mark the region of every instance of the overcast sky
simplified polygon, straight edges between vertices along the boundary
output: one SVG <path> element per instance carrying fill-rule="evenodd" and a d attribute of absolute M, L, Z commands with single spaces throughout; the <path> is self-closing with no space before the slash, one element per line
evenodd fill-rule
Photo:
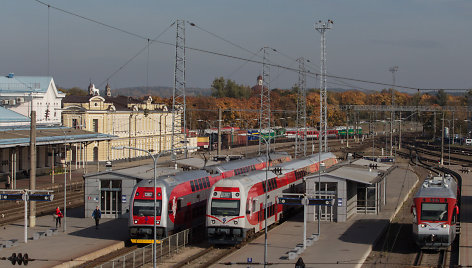
<path fill-rule="evenodd" d="M 333 19 L 333 29 L 327 32 L 327 46 L 328 74 L 387 83 L 392 83 L 392 74 L 387 70 L 393 66 L 400 66 L 395 79 L 397 84 L 422 88 L 471 88 L 472 44 L 472 0 L 323 0 L 291 0 L 230 1 L 218 0 L 159 1 L 153 0 L 128 1 L 120 0 L 84 0 L 78 1 L 42 0 L 51 5 L 151 39 L 164 32 L 159 41 L 175 43 L 175 26 L 165 31 L 177 18 L 195 23 L 199 28 L 186 25 L 186 43 L 188 47 L 199 48 L 244 58 L 258 60 L 262 53 L 255 56 L 214 36 L 219 36 L 255 53 L 266 45 L 278 50 L 269 55 L 271 62 L 293 68 L 298 66 L 294 59 L 304 57 L 310 60 L 309 69 L 318 73 L 320 64 L 320 34 L 314 30 L 314 21 Z M 144 40 L 61 12 L 47 7 L 33 0 L 3 0 L 0 12 L 0 56 L 0 74 L 5 75 L 12 71 L 17 75 L 48 75 L 48 57 L 50 64 L 49 71 L 59 86 L 87 88 L 90 79 L 103 90 L 105 80 L 147 44 Z M 135 86 L 173 86 L 175 47 L 152 43 L 148 54 L 147 49 L 109 79 L 112 88 Z M 209 87 L 216 76 L 222 76 L 251 87 L 262 70 L 262 65 L 239 60 L 187 50 L 187 87 Z M 297 72 L 272 67 L 270 71 L 272 88 L 290 88 L 298 81 Z M 380 89 L 384 87 L 347 81 L 347 86 L 329 78 L 329 87 Z M 318 87 L 314 78 L 308 78 L 307 87 Z M 49 22 L 49 43 L 48 38 L 48 18 Z"/>

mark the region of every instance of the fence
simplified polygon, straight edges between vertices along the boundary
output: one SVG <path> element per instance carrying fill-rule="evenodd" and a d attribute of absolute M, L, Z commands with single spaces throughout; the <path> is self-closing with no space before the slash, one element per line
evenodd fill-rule
<path fill-rule="evenodd" d="M 113 268 L 117 267 L 128 268 L 133 268 L 142 266 L 153 261 L 152 254 L 153 243 L 144 247 L 135 250 L 131 252 L 116 258 L 110 261 L 97 266 L 95 268 Z M 185 230 L 160 240 L 160 244 L 156 244 L 156 262 L 162 262 L 165 257 L 170 256 L 174 253 L 178 253 L 180 249 L 184 248 L 189 242 L 189 238 L 191 234 L 191 229 L 187 229 Z"/>

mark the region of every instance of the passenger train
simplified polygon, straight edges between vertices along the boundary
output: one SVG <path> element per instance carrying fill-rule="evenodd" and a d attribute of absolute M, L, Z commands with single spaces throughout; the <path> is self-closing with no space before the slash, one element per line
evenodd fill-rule
<path fill-rule="evenodd" d="M 319 170 L 319 154 L 312 156 L 280 164 L 269 171 L 256 171 L 247 173 L 217 182 L 212 188 L 209 201 L 207 205 L 206 225 L 209 242 L 215 244 L 238 244 L 258 232 L 264 229 L 264 220 L 265 216 L 264 203 L 266 190 L 268 195 L 267 206 L 267 226 L 279 221 L 289 209 L 278 203 L 278 197 L 282 197 L 286 193 L 305 193 L 305 187 L 303 177 Z M 335 155 L 331 153 L 321 153 L 321 161 L 327 168 L 337 163 Z"/>
<path fill-rule="evenodd" d="M 416 244 L 423 249 L 445 249 L 449 247 L 456 237 L 456 228 L 459 218 L 459 209 L 458 196 L 460 193 L 457 182 L 449 174 L 442 176 L 433 176 L 426 179 L 419 190 L 414 197 L 412 206 L 413 220 L 413 233 Z"/>
<path fill-rule="evenodd" d="M 206 203 L 212 186 L 220 180 L 252 171 L 264 169 L 268 161 L 265 156 L 255 158 L 236 160 L 225 163 L 207 167 L 202 170 L 196 170 L 180 172 L 175 174 L 161 176 L 157 178 L 156 189 L 156 234 L 159 239 L 184 229 L 203 224 L 205 217 Z M 146 179 L 137 183 L 133 190 L 130 202 L 129 225 L 129 232 L 131 243 L 152 243 L 154 237 L 153 233 L 154 221 L 154 189 L 153 191 L 154 181 L 151 179 Z M 286 161 L 290 161 L 291 157 L 285 153 L 270 154 L 269 165 L 275 165 Z"/>

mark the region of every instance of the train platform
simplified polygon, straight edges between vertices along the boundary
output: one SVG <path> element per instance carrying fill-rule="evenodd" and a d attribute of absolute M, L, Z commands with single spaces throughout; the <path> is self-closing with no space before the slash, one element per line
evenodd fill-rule
<path fill-rule="evenodd" d="M 453 166 L 446 166 L 459 174 L 462 178 L 461 198 L 460 217 L 460 228 L 459 251 L 459 266 L 464 267 L 468 267 L 472 266 L 472 172 L 470 172 L 469 168 L 464 168 L 461 166 L 455 165 Z"/>
<path fill-rule="evenodd" d="M 0 229 L 0 243 L 5 245 L 9 241 L 14 243 L 8 247 L 0 248 L 0 257 L 8 257 L 15 253 L 27 253 L 30 259 L 35 259 L 28 263 L 28 267 L 37 268 L 55 267 L 58 268 L 73 267 L 80 264 L 111 252 L 117 249 L 124 247 L 124 241 L 128 238 L 127 227 L 127 219 L 101 219 L 99 229 L 95 229 L 95 222 L 90 216 L 84 217 L 83 212 L 83 208 L 68 209 L 68 216 L 66 220 L 66 231 L 63 230 L 63 226 L 59 227 L 56 232 L 48 236 L 48 230 L 55 229 L 55 221 L 52 215 L 37 217 L 36 227 L 28 228 L 27 243 L 24 243 L 24 221 L 17 221 L 11 224 L 5 225 Z M 10 267 L 11 263 L 7 260 L 0 260 L 0 267 Z M 36 240 L 32 239 L 35 234 L 41 236 Z M 64 226 L 64 218 L 62 223 Z"/>
<path fill-rule="evenodd" d="M 294 259 L 289 259 L 288 253 L 294 249 L 297 245 L 302 243 L 303 236 L 303 218 L 302 214 L 270 230 L 268 234 L 268 253 L 267 261 L 272 263 L 271 267 L 294 267 L 298 257 L 302 258 L 307 267 L 347 267 L 361 267 L 365 260 L 369 255 L 373 246 L 387 228 L 390 222 L 398 212 L 412 190 L 419 180 L 416 174 L 405 164 L 400 164 L 387 176 L 386 204 L 379 214 L 356 214 L 345 222 L 322 222 L 321 224 L 319 240 L 308 246 L 304 252 Z M 220 267 L 225 264 L 235 267 L 253 267 L 249 262 L 262 264 L 264 260 L 264 234 L 231 255 L 219 261 L 214 267 Z M 307 237 L 318 232 L 317 227 L 317 222 L 308 222 Z"/>

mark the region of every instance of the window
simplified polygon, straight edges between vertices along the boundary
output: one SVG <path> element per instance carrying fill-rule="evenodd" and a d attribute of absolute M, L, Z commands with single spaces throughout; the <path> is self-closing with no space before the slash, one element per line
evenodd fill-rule
<path fill-rule="evenodd" d="M 239 214 L 240 201 L 238 200 L 227 200 L 213 199 L 211 205 L 211 213 L 212 215 L 223 216 L 238 216 Z"/>
<path fill-rule="evenodd" d="M 192 192 L 193 192 L 197 189 L 195 189 L 194 181 L 190 181 L 190 184 Z"/>
<path fill-rule="evenodd" d="M 209 177 L 204 178 L 206 179 L 206 183 L 207 187 L 210 187 L 210 184 Z"/>
<path fill-rule="evenodd" d="M 93 119 L 93 130 L 94 132 L 98 132 L 98 119 Z"/>
<path fill-rule="evenodd" d="M 203 189 L 202 180 L 200 179 L 198 179 L 198 184 L 200 189 Z"/>
<path fill-rule="evenodd" d="M 421 220 L 432 221 L 447 221 L 448 213 L 447 207 L 447 203 L 422 203 L 421 208 Z"/>
<path fill-rule="evenodd" d="M 78 120 L 76 119 L 72 119 L 72 127 L 76 129 L 78 129 Z"/>
<path fill-rule="evenodd" d="M 197 191 L 201 189 L 201 187 L 199 188 L 197 180 L 192 181 L 194 182 L 196 190 Z"/>
<path fill-rule="evenodd" d="M 133 215 L 136 216 L 154 216 L 153 208 L 154 206 L 154 200 L 135 200 L 133 206 Z M 161 207 L 162 201 L 160 200 L 156 200 L 156 215 L 159 216 L 161 215 Z"/>

